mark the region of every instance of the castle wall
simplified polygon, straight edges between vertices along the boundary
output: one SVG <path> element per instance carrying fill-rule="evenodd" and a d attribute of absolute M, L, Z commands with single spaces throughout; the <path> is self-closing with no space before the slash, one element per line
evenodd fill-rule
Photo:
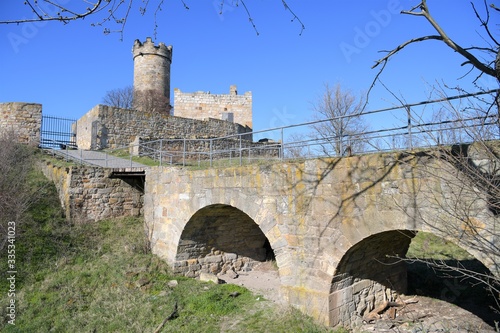
<path fill-rule="evenodd" d="M 160 138 L 177 139 L 184 138 L 188 139 L 213 138 L 250 132 L 249 128 L 229 122 L 216 119 L 201 120 L 170 116 L 164 113 L 140 112 L 135 110 L 115 108 L 103 105 L 98 105 L 77 121 L 77 144 L 80 149 L 88 149 L 116 148 L 128 145 L 139 137 L 146 141 Z M 251 140 L 251 134 L 247 139 Z"/>
<path fill-rule="evenodd" d="M 230 94 L 210 94 L 210 92 L 205 92 L 183 93 L 178 88 L 174 89 L 174 116 L 196 119 L 204 119 L 211 118 L 228 120 L 229 114 L 232 114 L 234 123 L 240 124 L 252 128 L 252 92 L 246 92 L 242 95 L 237 94 L 236 86 L 230 86 Z"/>
<path fill-rule="evenodd" d="M 16 135 L 19 142 L 36 146 L 40 143 L 40 139 L 42 116 L 42 104 L 31 103 L 13 102 L 11 103 L 0 103 L 0 133 L 12 131 Z"/>

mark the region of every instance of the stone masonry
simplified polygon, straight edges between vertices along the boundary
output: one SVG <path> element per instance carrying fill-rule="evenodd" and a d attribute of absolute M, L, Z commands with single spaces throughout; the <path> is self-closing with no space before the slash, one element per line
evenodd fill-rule
<path fill-rule="evenodd" d="M 114 148 L 127 146 L 139 138 L 144 141 L 162 138 L 169 139 L 202 139 L 222 137 L 235 134 L 251 132 L 249 128 L 230 122 L 214 119 L 201 120 L 170 116 L 164 113 L 145 112 L 128 109 L 115 108 L 103 105 L 97 105 L 76 122 L 77 146 L 81 149 L 91 149 Z"/>
<path fill-rule="evenodd" d="M 145 222 L 148 228 L 153 252 L 168 262 L 175 270 L 188 276 L 196 276 L 203 272 L 220 273 L 228 269 L 250 269 L 255 261 L 261 261 L 271 253 L 275 256 L 284 300 L 326 324 L 353 327 L 360 323 L 362 317 L 382 302 L 404 292 L 406 288 L 406 266 L 392 263 L 387 256 L 404 256 L 412 237 L 419 231 L 431 232 L 442 237 L 439 221 L 446 221 L 446 226 L 458 231 L 466 231 L 463 221 L 452 216 L 441 219 L 449 204 L 451 209 L 461 206 L 468 208 L 484 238 L 493 245 L 496 241 L 488 230 L 494 229 L 499 217 L 489 210 L 487 194 L 463 187 L 459 171 L 446 161 L 424 154 L 386 153 L 335 159 L 320 159 L 295 162 L 201 170 L 178 169 L 169 167 L 154 167 L 147 170 L 144 203 Z M 472 233 L 462 232 L 460 246 L 472 254 L 496 275 L 500 275 L 500 255 L 479 251 L 474 244 Z"/>
<path fill-rule="evenodd" d="M 134 64 L 134 92 L 151 92 L 162 95 L 166 98 L 166 103 L 170 104 L 170 68 L 172 61 L 172 46 L 167 46 L 163 43 L 159 43 L 156 47 L 149 36 L 143 44 L 138 40 L 136 40 L 132 49 Z"/>
<path fill-rule="evenodd" d="M 242 95 L 238 95 L 236 86 L 230 86 L 230 94 L 212 94 L 209 92 L 182 93 L 178 88 L 174 89 L 174 115 L 181 117 L 196 119 L 206 119 L 210 118 L 226 120 L 252 128 L 252 92 L 246 92 Z"/>
<path fill-rule="evenodd" d="M 42 117 L 42 104 L 30 103 L 12 102 L 14 103 L 0 103 L 0 133 L 5 133 L 10 131 L 17 136 L 19 142 L 35 146 L 38 146 L 40 142 L 40 138 Z"/>
<path fill-rule="evenodd" d="M 67 219 L 76 222 L 86 222 L 97 221 L 108 218 L 128 216 L 140 216 L 143 212 L 143 190 L 140 186 L 140 184 L 128 183 L 121 179 L 115 178 L 110 178 L 112 170 L 96 167 L 74 166 L 68 167 L 56 166 L 49 162 L 40 165 L 43 172 L 46 177 L 54 182 L 58 191 L 60 200 Z"/>

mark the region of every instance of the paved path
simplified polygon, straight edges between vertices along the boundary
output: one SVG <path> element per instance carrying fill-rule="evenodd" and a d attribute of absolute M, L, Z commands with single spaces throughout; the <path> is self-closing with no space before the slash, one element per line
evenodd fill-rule
<path fill-rule="evenodd" d="M 130 160 L 113 156 L 108 154 L 104 152 L 84 150 L 78 150 L 53 150 L 50 151 L 64 158 L 72 160 L 79 163 L 96 166 L 108 168 L 146 168 L 147 166 Z"/>

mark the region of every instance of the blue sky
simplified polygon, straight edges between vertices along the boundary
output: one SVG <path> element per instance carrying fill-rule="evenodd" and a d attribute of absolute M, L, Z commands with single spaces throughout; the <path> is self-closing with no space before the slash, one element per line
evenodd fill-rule
<path fill-rule="evenodd" d="M 366 92 L 377 72 L 371 67 L 382 54 L 378 51 L 390 49 L 407 39 L 435 33 L 424 18 L 399 14 L 399 10 L 412 8 L 418 1 L 404 0 L 376 1 L 320 0 L 310 1 L 288 0 L 289 5 L 305 25 L 303 34 L 299 22 L 291 22 L 292 17 L 279 0 L 255 0 L 246 2 L 259 34 L 251 26 L 244 8 L 234 6 L 235 1 L 227 0 L 221 15 L 218 7 L 220 0 L 185 0 L 191 9 L 185 10 L 180 0 L 166 0 L 159 16 L 156 41 L 174 46 L 170 89 L 179 88 L 182 92 L 209 91 L 214 94 L 229 93 L 229 85 L 236 84 L 240 93 L 252 90 L 254 131 L 308 121 L 312 118 L 311 105 L 322 93 L 324 83 L 338 83 L 356 93 Z M 107 91 L 133 84 L 133 63 L 131 51 L 135 38 L 143 41 L 149 36 L 154 37 L 154 22 L 151 11 L 142 17 L 134 7 L 131 12 L 121 42 L 119 34 L 103 35 L 103 28 L 90 26 L 98 19 L 91 17 L 64 25 L 57 22 L 0 26 L 2 77 L 0 84 L 0 102 L 34 102 L 42 104 L 44 114 L 77 119 L 100 102 Z M 440 42 L 429 41 L 408 47 L 390 61 L 381 79 L 395 93 L 402 96 L 407 102 L 418 102 L 427 98 L 432 85 L 437 81 L 469 88 L 475 72 L 459 80 L 470 68 L 460 66 L 463 60 Z M 476 44 L 482 31 L 468 1 L 428 0 L 430 10 L 450 36 L 465 47 Z M 21 1 L 1 1 L 0 6 L 0 19 L 33 16 Z M 370 94 L 369 109 L 390 107 L 397 102 L 380 84 Z M 495 80 L 485 79 L 479 83 L 486 88 L 499 88 Z M 376 121 L 383 122 L 393 121 L 380 116 Z M 484 12 L 482 1 L 477 1 L 477 7 Z M 498 23 L 497 14 L 491 17 Z"/>

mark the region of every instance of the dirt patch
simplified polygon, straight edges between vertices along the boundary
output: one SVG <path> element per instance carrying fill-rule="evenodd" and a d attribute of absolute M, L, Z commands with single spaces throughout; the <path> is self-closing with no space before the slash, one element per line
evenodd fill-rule
<path fill-rule="evenodd" d="M 404 296 L 404 299 L 413 298 L 419 302 L 410 304 L 396 311 L 396 318 L 388 319 L 382 313 L 381 318 L 371 323 L 367 323 L 355 329 L 354 332 L 370 332 L 431 333 L 445 332 L 464 333 L 492 333 L 497 331 L 479 317 L 468 311 L 456 305 L 441 300 L 419 295 Z M 238 278 L 232 278 L 225 274 L 218 277 L 226 283 L 243 286 L 268 300 L 280 305 L 285 305 L 280 294 L 280 284 L 278 272 L 271 261 L 259 265 L 251 271 L 245 272 L 238 272 Z"/>
<path fill-rule="evenodd" d="M 405 299 L 413 298 L 419 302 L 413 304 L 409 304 L 405 307 L 396 311 L 396 317 L 393 319 L 388 319 L 386 315 L 382 313 L 381 318 L 371 323 L 367 323 L 355 330 L 358 332 L 389 332 L 414 333 L 421 332 L 432 333 L 443 332 L 466 333 L 472 332 L 483 333 L 497 332 L 480 318 L 472 313 L 453 304 L 437 299 L 421 296 L 404 296 Z"/>
<path fill-rule="evenodd" d="M 226 283 L 228 283 L 242 286 L 254 292 L 255 294 L 260 295 L 266 299 L 279 304 L 284 304 L 280 292 L 280 282 L 278 273 L 272 262 L 265 262 L 253 268 L 253 270 L 246 272 L 238 272 L 238 278 L 233 278 L 226 274 L 217 276 Z"/>

